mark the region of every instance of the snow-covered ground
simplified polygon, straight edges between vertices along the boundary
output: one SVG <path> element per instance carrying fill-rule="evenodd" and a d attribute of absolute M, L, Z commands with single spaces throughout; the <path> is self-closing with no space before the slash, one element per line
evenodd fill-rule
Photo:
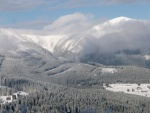
<path fill-rule="evenodd" d="M 0 103 L 4 104 L 9 103 L 10 103 L 14 100 L 12 100 L 12 96 L 0 96 Z"/>
<path fill-rule="evenodd" d="M 0 96 L 0 103 L 3 104 L 10 103 L 14 101 L 16 101 L 16 99 L 27 96 L 29 94 L 27 93 L 22 91 L 18 91 L 18 92 L 11 94 L 13 95 L 5 96 Z"/>
<path fill-rule="evenodd" d="M 147 60 L 150 60 L 150 55 L 146 55 L 143 57 Z"/>
<path fill-rule="evenodd" d="M 102 73 L 116 73 L 118 71 L 114 68 L 102 68 Z"/>
<path fill-rule="evenodd" d="M 27 93 L 22 91 L 18 91 L 18 92 L 12 94 L 14 95 L 27 96 L 29 94 Z"/>
<path fill-rule="evenodd" d="M 136 84 L 110 84 L 106 86 L 107 85 L 103 85 L 103 87 L 107 90 L 115 92 L 123 92 L 129 94 L 133 94 L 143 96 L 150 97 L 150 84 L 138 84 L 140 85 Z"/>

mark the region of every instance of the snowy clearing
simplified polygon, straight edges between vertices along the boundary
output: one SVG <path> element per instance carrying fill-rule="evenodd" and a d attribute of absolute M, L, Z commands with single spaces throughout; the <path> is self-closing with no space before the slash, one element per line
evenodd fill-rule
<path fill-rule="evenodd" d="M 102 68 L 102 73 L 116 73 L 118 71 L 114 68 Z"/>
<path fill-rule="evenodd" d="M 11 94 L 13 95 L 5 96 L 0 96 L 0 104 L 4 104 L 14 102 L 12 101 L 16 101 L 16 99 L 21 98 L 29 95 L 28 94 L 28 93 L 22 91 L 18 91 L 18 92 Z"/>
<path fill-rule="evenodd" d="M 150 97 L 150 84 L 110 84 L 106 86 L 107 85 L 103 85 L 103 87 L 107 90 L 115 92 L 121 92 L 129 94 L 133 94 L 147 97 Z"/>
<path fill-rule="evenodd" d="M 147 60 L 150 60 L 150 55 L 146 55 L 143 57 Z"/>

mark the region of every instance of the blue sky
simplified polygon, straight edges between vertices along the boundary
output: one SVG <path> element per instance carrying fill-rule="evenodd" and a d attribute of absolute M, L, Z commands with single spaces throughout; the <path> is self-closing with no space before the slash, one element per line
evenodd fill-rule
<path fill-rule="evenodd" d="M 150 4 L 149 0 L 16 0 L 0 0 L 0 27 L 24 28 L 29 29 L 41 29 L 45 26 L 49 25 L 50 24 L 58 18 L 65 15 L 76 13 L 81 13 L 87 15 L 92 15 L 93 19 L 98 20 L 115 18 L 121 16 L 125 16 L 131 18 L 139 19 L 150 20 L 150 14 L 149 16 L 150 8 Z"/>

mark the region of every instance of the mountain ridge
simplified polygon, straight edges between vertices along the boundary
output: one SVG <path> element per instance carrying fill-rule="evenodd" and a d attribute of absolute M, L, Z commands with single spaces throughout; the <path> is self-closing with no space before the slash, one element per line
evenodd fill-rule
<path fill-rule="evenodd" d="M 145 21 L 142 21 L 125 17 L 119 17 L 109 20 L 105 21 L 100 24 L 94 25 L 84 32 L 82 32 L 75 34 L 51 34 L 51 33 L 44 36 L 42 35 L 26 33 L 23 33 L 18 30 L 8 29 L 0 29 L 0 43 L 1 48 L 17 50 L 17 49 L 21 51 L 25 51 L 32 48 L 31 46 L 26 46 L 23 44 L 36 45 L 45 49 L 55 56 L 57 57 L 61 57 L 65 58 L 69 60 L 78 61 L 80 62 L 81 59 L 85 61 L 84 59 L 88 60 L 96 56 L 96 61 L 98 61 L 104 56 L 109 56 L 110 54 L 114 55 L 112 58 L 112 55 L 109 59 L 120 59 L 124 53 L 125 55 L 122 57 L 127 56 L 122 59 L 128 59 L 127 57 L 134 57 L 139 59 L 141 56 L 141 60 L 147 59 L 146 60 L 148 61 L 147 57 L 144 56 L 149 55 L 150 51 L 150 46 L 148 42 L 150 41 L 149 35 L 150 35 L 147 31 L 150 30 L 150 26 L 149 28 L 150 23 L 145 24 Z M 148 29 L 144 31 L 140 29 L 144 27 Z M 140 54 L 136 55 L 136 57 L 134 56 L 137 51 L 138 50 Z M 133 29 L 133 28 L 136 24 L 136 28 Z M 110 65 L 114 65 L 112 64 L 110 63 Z M 130 52 L 130 56 L 129 55 Z"/>

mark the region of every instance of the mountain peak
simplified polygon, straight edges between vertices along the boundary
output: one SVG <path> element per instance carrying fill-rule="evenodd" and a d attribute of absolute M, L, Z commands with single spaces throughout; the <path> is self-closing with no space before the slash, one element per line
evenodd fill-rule
<path fill-rule="evenodd" d="M 112 19 L 106 21 L 96 26 L 95 25 L 93 29 L 97 31 L 101 31 L 105 29 L 109 29 L 108 28 L 110 29 L 112 26 L 115 27 L 113 26 L 117 27 L 127 22 L 134 20 L 134 19 L 129 18 L 121 16 L 122 17 L 119 17 Z M 113 29 L 114 29 L 114 28 L 113 27 Z"/>
<path fill-rule="evenodd" d="M 133 19 L 121 16 L 122 17 L 119 17 L 109 20 L 109 23 L 113 24 L 112 25 L 120 23 L 129 21 L 133 20 Z"/>

